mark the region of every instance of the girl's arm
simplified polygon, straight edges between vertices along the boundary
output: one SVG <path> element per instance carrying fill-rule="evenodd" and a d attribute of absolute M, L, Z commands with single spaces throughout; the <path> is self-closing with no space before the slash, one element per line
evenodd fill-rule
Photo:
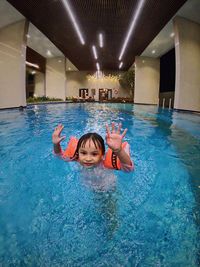
<path fill-rule="evenodd" d="M 65 138 L 65 136 L 60 136 L 62 131 L 64 127 L 62 124 L 59 124 L 55 129 L 52 135 L 52 140 L 54 149 L 54 153 L 58 155 L 61 155 L 62 154 L 62 150 L 60 144 L 60 142 L 64 140 Z"/>
<path fill-rule="evenodd" d="M 112 126 L 112 130 L 109 129 L 108 125 L 106 125 L 106 132 L 107 132 L 106 136 L 106 140 L 107 144 L 112 151 L 116 154 L 123 166 L 124 165 L 131 166 L 133 169 L 133 164 L 129 155 L 122 147 L 122 140 L 126 134 L 127 130 L 127 129 L 124 130 L 122 134 L 120 134 L 121 128 L 122 127 L 121 122 L 119 125 L 117 129 L 115 129 L 115 123 L 112 123 L 111 128 Z"/>
<path fill-rule="evenodd" d="M 113 151 L 117 156 L 122 164 L 131 165 L 132 165 L 132 161 L 131 161 L 130 157 L 122 147 L 121 149 L 120 149 L 116 151 L 113 150 Z"/>

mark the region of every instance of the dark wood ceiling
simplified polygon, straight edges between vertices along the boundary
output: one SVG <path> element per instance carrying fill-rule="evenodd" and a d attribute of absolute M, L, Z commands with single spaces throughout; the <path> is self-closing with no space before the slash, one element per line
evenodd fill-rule
<path fill-rule="evenodd" d="M 93 56 L 91 47 L 93 44 L 98 46 L 98 41 L 97 36 L 99 32 L 104 32 L 104 48 L 98 48 L 98 61 L 102 70 L 117 70 L 119 65 L 119 56 L 127 31 L 140 0 L 68 0 L 73 9 L 79 25 L 84 37 L 86 44 L 82 45 L 73 27 L 68 14 L 63 4 L 63 0 L 7 0 L 45 35 L 49 38 L 66 57 L 80 70 L 96 70 L 96 62 Z M 146 0 L 142 9 L 135 28 L 122 60 L 124 62 L 122 70 L 127 70 L 134 62 L 135 56 L 141 54 L 148 45 L 156 36 L 166 24 L 187 0 Z"/>
<path fill-rule="evenodd" d="M 39 66 L 39 70 L 33 66 L 29 67 L 31 69 L 42 72 L 43 73 L 45 73 L 46 69 L 46 58 L 45 58 L 29 47 L 27 47 L 26 52 L 26 61 L 30 62 L 31 63 L 35 64 Z"/>

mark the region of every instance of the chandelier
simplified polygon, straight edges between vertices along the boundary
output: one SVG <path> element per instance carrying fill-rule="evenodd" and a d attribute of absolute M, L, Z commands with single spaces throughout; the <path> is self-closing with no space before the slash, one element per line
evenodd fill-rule
<path fill-rule="evenodd" d="M 107 82 L 111 81 L 114 82 L 118 82 L 120 78 L 120 75 L 115 74 L 117 75 L 110 74 L 106 75 L 105 75 L 103 71 L 97 71 L 93 74 L 91 74 L 87 75 L 88 82 L 89 81 L 102 81 Z"/>

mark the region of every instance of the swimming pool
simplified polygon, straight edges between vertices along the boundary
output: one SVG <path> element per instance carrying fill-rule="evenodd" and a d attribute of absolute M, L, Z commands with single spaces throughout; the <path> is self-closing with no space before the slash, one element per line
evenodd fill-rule
<path fill-rule="evenodd" d="M 153 266 L 186 267 L 200 266 L 200 238 L 199 234 L 200 214 L 200 115 L 159 109 L 151 106 L 124 104 L 95 104 L 67 104 L 41 105 L 29 107 L 23 111 L 13 110 L 0 111 L 0 262 L 0 266 L 130 266 L 149 267 Z M 116 182 L 114 189 L 100 192 L 86 185 L 81 178 L 81 170 L 77 163 L 67 163 L 55 157 L 52 152 L 51 134 L 54 128 L 59 122 L 65 126 L 64 132 L 68 137 L 74 135 L 78 137 L 89 131 L 95 131 L 105 137 L 104 124 L 111 121 L 122 122 L 124 128 L 128 128 L 126 139 L 131 145 L 131 155 L 135 163 L 135 173 L 109 172 L 105 174 L 109 177 L 115 174 Z"/>

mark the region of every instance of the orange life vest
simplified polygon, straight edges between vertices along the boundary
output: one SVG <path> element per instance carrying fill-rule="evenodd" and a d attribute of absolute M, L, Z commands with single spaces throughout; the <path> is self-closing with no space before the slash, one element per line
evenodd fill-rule
<path fill-rule="evenodd" d="M 104 162 L 104 166 L 107 168 L 119 170 L 121 169 L 121 166 L 120 161 L 116 154 L 109 148 L 108 147 L 107 153 L 106 151 Z M 122 144 L 122 148 L 125 149 L 126 145 L 128 144 L 127 142 L 123 142 Z"/>
<path fill-rule="evenodd" d="M 121 169 L 121 166 L 120 161 L 116 154 L 109 148 L 108 149 L 105 155 L 105 159 L 103 161 L 104 166 L 107 168 L 119 170 Z M 69 141 L 68 144 L 67 148 L 62 153 L 62 157 L 65 158 L 63 159 L 68 158 L 72 160 L 76 160 L 78 157 L 78 155 L 76 155 L 76 150 L 78 142 L 78 140 L 77 138 L 72 136 Z M 127 142 L 123 142 L 125 143 L 122 143 L 122 148 L 125 148 L 128 143 Z"/>
<path fill-rule="evenodd" d="M 65 151 L 62 152 L 62 157 L 65 158 L 70 158 L 72 161 L 74 157 L 75 158 L 76 155 L 75 154 L 78 142 L 78 139 L 75 137 L 74 136 L 70 137 L 70 140 L 69 140 L 67 148 L 66 147 Z"/>

